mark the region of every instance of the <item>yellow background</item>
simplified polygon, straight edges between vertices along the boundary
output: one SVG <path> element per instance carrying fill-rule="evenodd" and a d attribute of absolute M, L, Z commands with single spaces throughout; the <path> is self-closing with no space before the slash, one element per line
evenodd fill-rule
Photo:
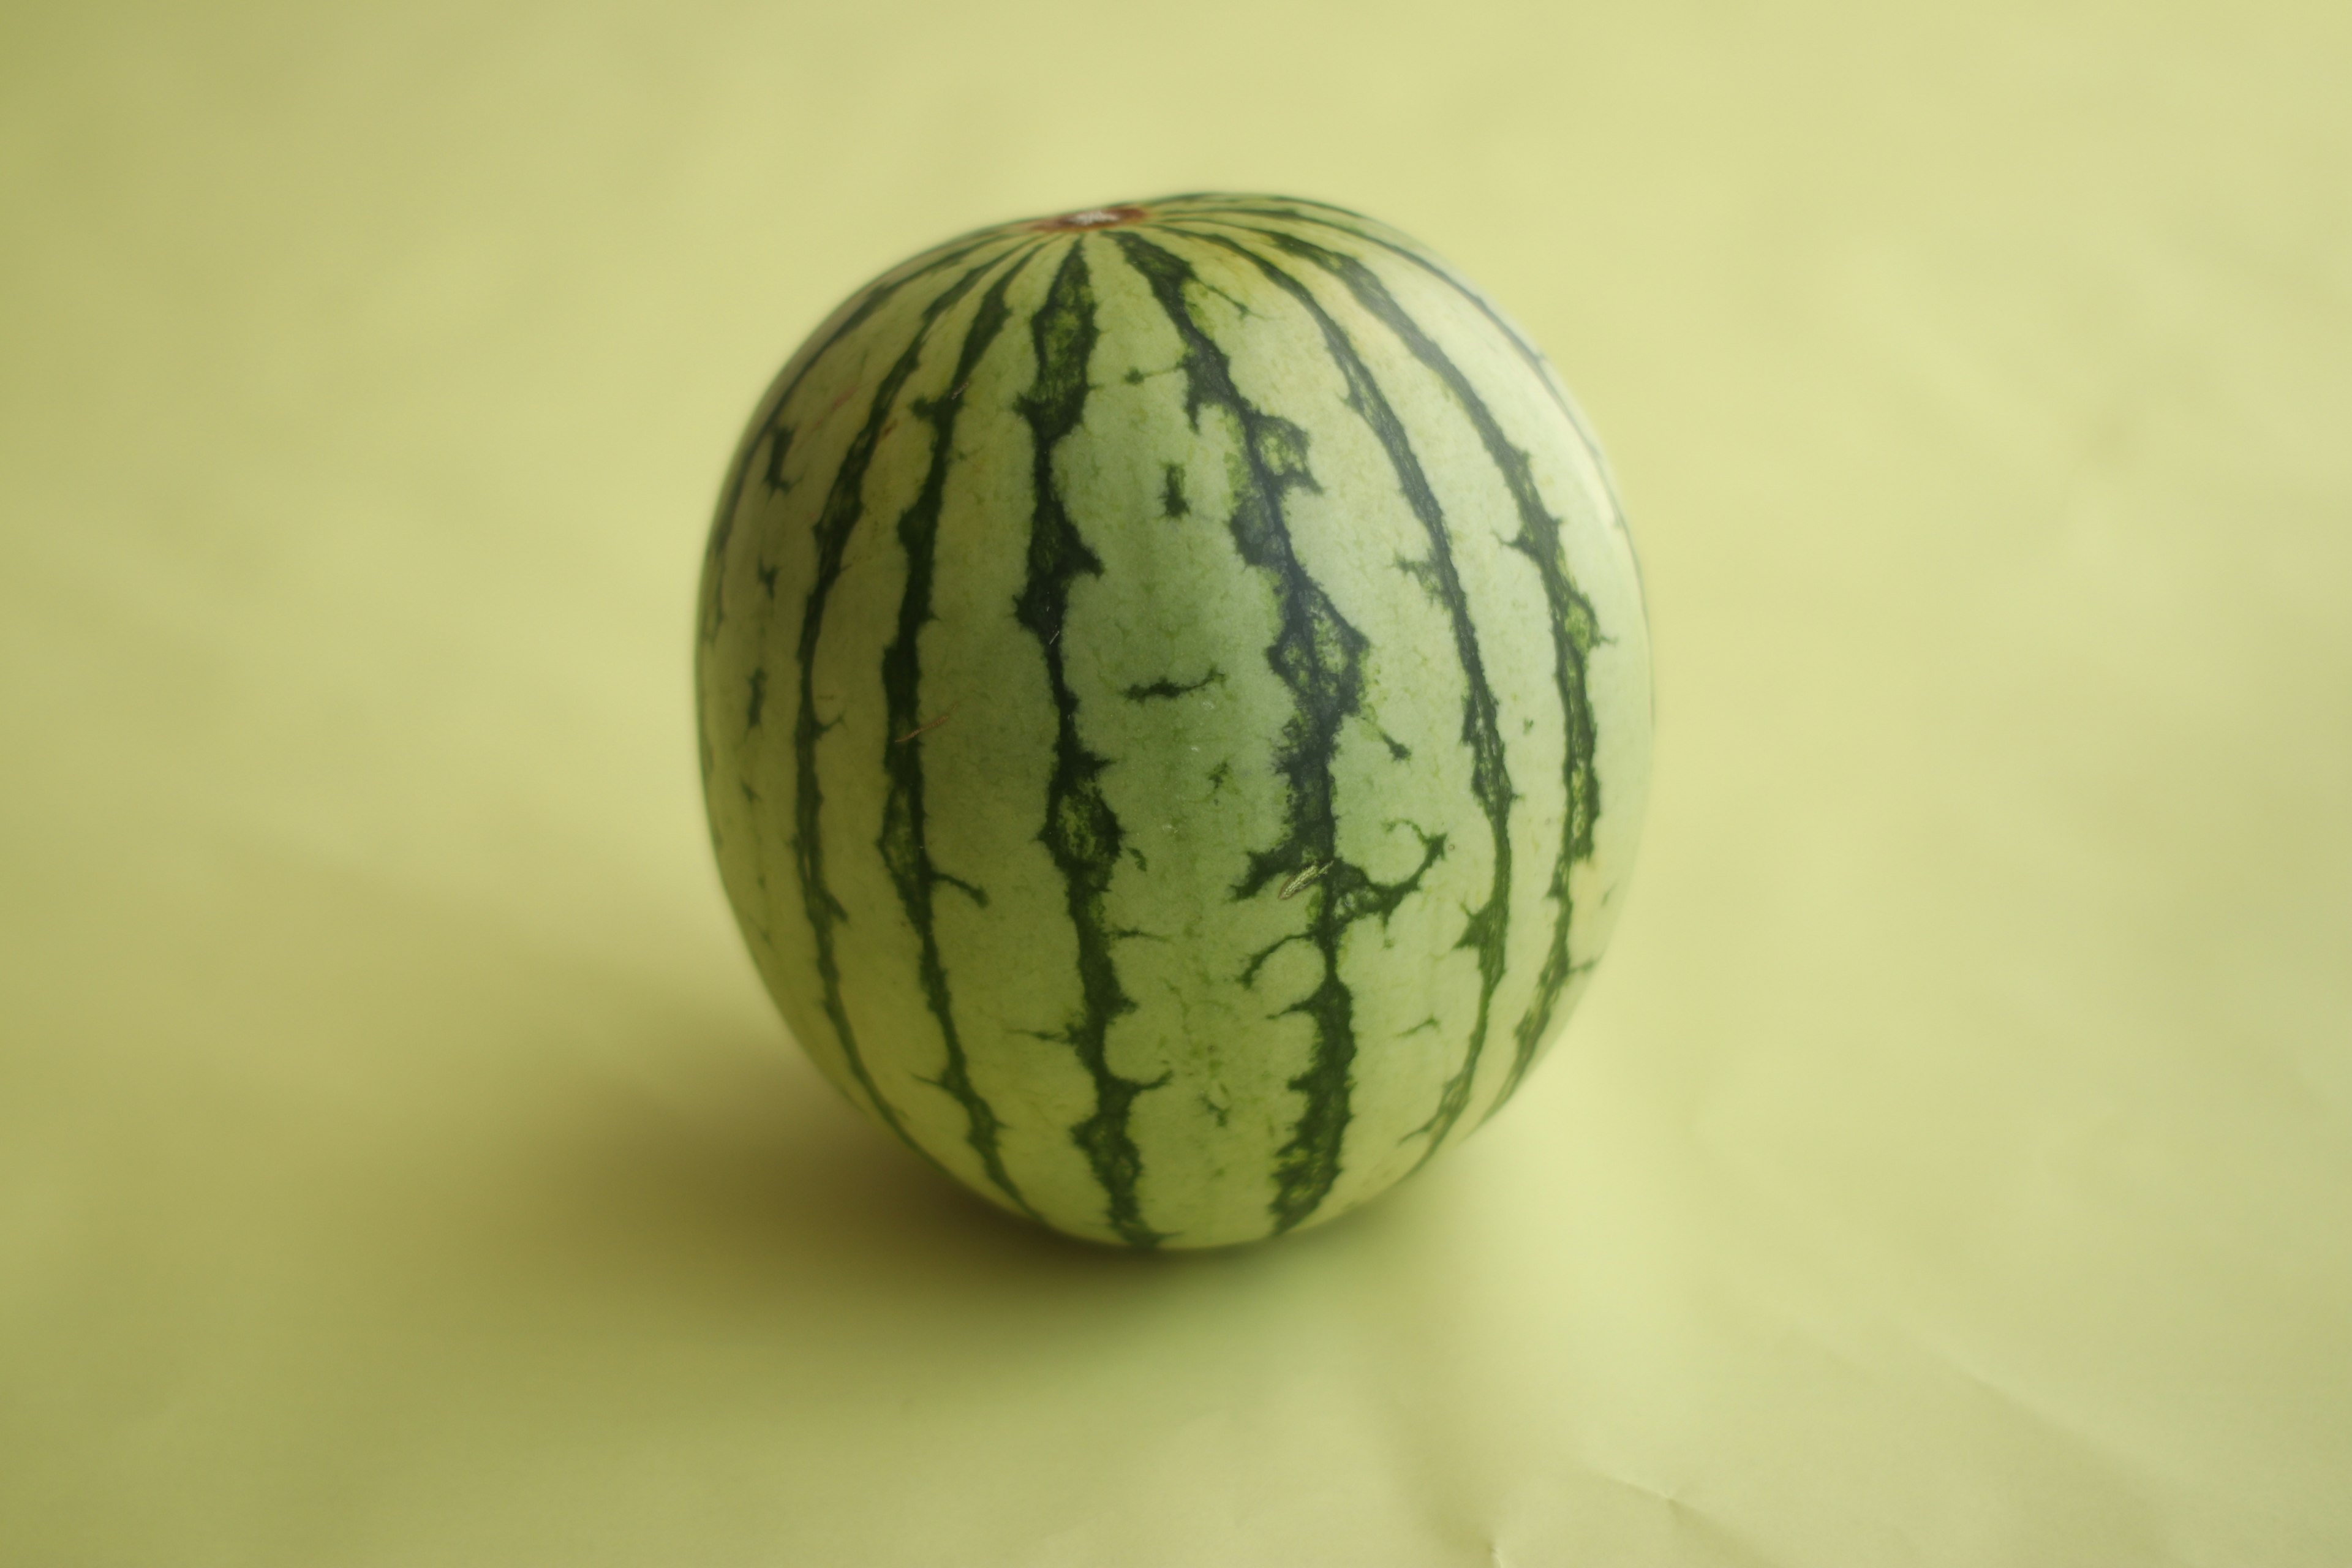
<path fill-rule="evenodd" d="M 1100 5 L 9 6 L 0 34 L 0 1557 L 13 1564 L 1794 1565 L 2314 1564 L 2352 1563 L 2352 17 L 2342 5 Z M 721 465 L 765 377 L 840 295 L 903 253 L 999 218 L 1201 186 L 1290 191 L 1372 210 L 1450 254 L 1546 344 L 1610 443 L 1645 556 L 1662 691 L 1656 791 L 1627 920 L 1566 1043 L 1487 1133 L 1360 1216 L 1252 1252 L 1141 1259 L 1055 1242 L 950 1192 L 824 1089 L 781 1034 L 724 910 L 700 824 L 688 679 L 695 570 Z"/>

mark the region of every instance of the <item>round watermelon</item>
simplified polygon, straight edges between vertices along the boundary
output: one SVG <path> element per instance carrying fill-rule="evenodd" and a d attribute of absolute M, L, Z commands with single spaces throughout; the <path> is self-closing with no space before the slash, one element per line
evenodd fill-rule
<path fill-rule="evenodd" d="M 1423 246 L 1355 212 L 1295 198 L 1198 194 L 1012 223 L 943 244 L 860 289 L 801 347 L 759 404 L 724 484 L 703 570 L 696 670 L 705 792 L 721 878 L 758 968 L 793 1036 L 846 1096 L 945 1173 L 995 1204 L 1075 1236 L 1144 1248 L 1243 1243 L 1331 1218 L 1389 1187 L 1494 1114 L 1556 1037 L 1612 926 L 1639 829 L 1651 752 L 1650 656 L 1636 562 L 1604 462 L 1581 416 L 1539 354 L 1481 293 Z"/>

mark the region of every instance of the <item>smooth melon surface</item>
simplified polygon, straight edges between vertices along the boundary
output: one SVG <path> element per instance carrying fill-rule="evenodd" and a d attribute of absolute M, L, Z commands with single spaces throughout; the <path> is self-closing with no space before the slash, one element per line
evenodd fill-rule
<path fill-rule="evenodd" d="M 1598 447 L 1541 358 L 1468 283 L 1406 237 L 1343 209 L 1273 196 L 1192 195 L 1005 226 L 919 256 L 856 293 L 803 346 L 759 405 L 725 484 L 704 570 L 697 670 L 706 792 L 722 879 L 760 971 L 793 1033 L 844 1092 L 947 1172 L 992 1201 L 1076 1236 L 1136 1246 L 1212 1246 L 1251 1240 L 1336 1215 L 1391 1185 L 1493 1114 L 1551 1044 L 1608 937 L 1638 834 L 1650 760 L 1650 657 L 1636 562 Z"/>

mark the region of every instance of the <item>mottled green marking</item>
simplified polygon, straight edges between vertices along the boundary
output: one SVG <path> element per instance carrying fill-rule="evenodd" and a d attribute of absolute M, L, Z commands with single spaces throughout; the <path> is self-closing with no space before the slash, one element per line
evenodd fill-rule
<path fill-rule="evenodd" d="M 816 753 L 819 738 L 829 726 L 818 719 L 814 684 L 816 656 L 833 589 L 842 572 L 848 541 L 864 516 L 864 481 L 899 392 L 916 368 L 933 324 L 1004 258 L 1002 253 L 961 273 L 925 307 L 912 338 L 877 385 L 864 423 L 847 446 L 815 525 L 817 564 L 802 612 L 796 650 L 798 674 L 793 730 L 795 791 L 793 849 L 805 914 L 814 933 L 823 1009 L 836 1034 L 851 1073 L 886 1123 L 911 1146 L 922 1152 L 874 1080 L 858 1044 L 843 1000 L 835 928 L 848 913 L 828 888 L 821 826 L 822 804 Z"/>
<path fill-rule="evenodd" d="M 1587 664 L 1598 630 L 1593 609 L 1569 576 L 1561 542 L 1561 522 L 1545 509 L 1527 454 L 1513 445 L 1465 375 L 1399 305 L 1376 274 L 1358 258 L 1326 249 L 1288 233 L 1251 229 L 1280 249 L 1312 263 L 1340 280 L 1361 307 L 1389 328 L 1413 355 L 1440 377 L 1467 415 L 1514 501 L 1522 527 L 1508 545 L 1533 563 L 1546 596 L 1554 657 L 1554 675 L 1566 731 L 1562 779 L 1566 803 L 1561 841 L 1547 891 L 1558 907 L 1551 938 L 1529 1005 L 1514 1030 L 1514 1061 L 1487 1114 L 1509 1099 L 1531 1064 L 1560 994 L 1574 973 L 1569 955 L 1573 910 L 1570 880 L 1572 865 L 1593 853 L 1593 827 L 1600 804 L 1593 713 L 1587 688 Z"/>
<path fill-rule="evenodd" d="M 1199 239 L 1244 257 L 1312 317 L 1347 385 L 1346 405 L 1370 426 L 1395 471 L 1397 480 L 1429 543 L 1425 558 L 1401 563 L 1445 614 L 1465 683 L 1461 735 L 1472 756 L 1470 788 L 1489 829 L 1492 871 L 1486 902 L 1469 912 L 1456 947 L 1475 952 L 1480 980 L 1476 1010 L 1463 1060 L 1444 1084 L 1431 1117 L 1414 1133 L 1426 1137 L 1422 1163 L 1435 1152 L 1465 1110 L 1490 1027 L 1493 998 L 1507 964 L 1513 856 L 1508 825 L 1513 795 L 1499 725 L 1497 700 L 1489 682 L 1444 512 L 1401 420 L 1347 332 L 1298 279 L 1261 252 L 1223 234 L 1203 234 Z M 1402 749 L 1390 740 L 1392 754 Z"/>
<path fill-rule="evenodd" d="M 901 289 L 955 264 L 1003 237 L 991 232 L 946 248 L 912 269 L 874 284 L 791 375 L 778 379 L 742 442 L 722 491 L 708 545 L 701 590 L 701 647 L 714 641 L 724 616 L 725 555 L 743 493 L 762 446 L 768 448 L 764 476 L 772 491 L 789 489 L 781 468 L 795 432 L 781 424 L 782 412 L 793 393 L 834 346 L 850 335 Z"/>
<path fill-rule="evenodd" d="M 1130 684 L 1122 694 L 1131 702 L 1178 698 L 1199 691 L 1213 684 L 1222 685 L 1225 679 L 1222 671 L 1213 665 L 1202 677 L 1189 682 L 1178 682 L 1165 678 L 1148 683 Z"/>
<path fill-rule="evenodd" d="M 995 229 L 934 249 L 853 296 L 772 383 L 730 465 L 698 606 L 700 761 L 730 894 L 764 974 L 831 1074 L 906 1142 L 920 1139 L 989 1197 L 1058 1226 L 1136 1247 L 1218 1245 L 1311 1224 L 1448 1146 L 1517 1088 L 1591 958 L 1586 876 L 1613 870 L 1621 835 L 1594 831 L 1599 796 L 1586 674 L 1639 700 L 1639 668 L 1611 658 L 1570 569 L 1614 500 L 1578 414 L 1532 348 L 1468 285 L 1402 237 L 1344 210 L 1264 195 L 1171 198 L 1113 226 Z M 1050 697 L 1052 720 L 1022 731 L 986 672 Z M 1021 923 L 1069 920 L 1060 956 L 1022 947 Z M 1188 1030 L 1204 1049 L 1147 1057 Z M 1627 587 L 1608 541 L 1608 598 Z M 1448 840 L 1490 870 L 1446 865 Z"/>
<path fill-rule="evenodd" d="M 1136 1005 L 1121 986 L 1112 952 L 1117 936 L 1107 916 L 1106 901 L 1124 844 L 1123 828 L 1104 795 L 1099 778 L 1108 761 L 1086 747 L 1077 729 L 1078 700 L 1069 682 L 1062 642 L 1073 580 L 1104 571 L 1066 510 L 1054 468 L 1055 447 L 1078 426 L 1089 391 L 1088 364 L 1097 335 L 1084 238 L 1073 238 L 1031 327 L 1037 366 L 1034 382 L 1019 406 L 1033 433 L 1034 507 L 1025 584 L 1015 604 L 1016 619 L 1038 639 L 1057 720 L 1041 839 L 1061 877 L 1076 942 L 1081 1005 L 1064 1034 L 1095 1083 L 1096 1110 L 1070 1131 L 1106 1194 L 1108 1224 L 1129 1245 L 1150 1247 L 1167 1237 L 1143 1222 L 1138 1193 L 1142 1157 L 1129 1128 L 1133 1100 L 1156 1084 L 1121 1077 L 1108 1062 L 1108 1033 L 1113 1022 Z"/>
<path fill-rule="evenodd" d="M 1437 279 L 1476 309 L 1508 343 L 1570 426 L 1593 465 L 1594 474 L 1610 505 L 1612 523 L 1624 541 L 1638 595 L 1644 590 L 1640 556 L 1633 550 L 1623 505 L 1607 460 L 1589 423 L 1533 343 L 1481 292 L 1429 255 L 1365 226 L 1377 221 L 1340 206 L 1286 197 L 1288 206 L 1273 207 L 1245 203 L 1194 206 L 1183 216 L 1231 214 L 1310 224 L 1342 234 L 1394 255 Z M 1318 212 L 1296 210 L 1312 206 Z"/>
<path fill-rule="evenodd" d="M 1243 563 L 1268 576 L 1274 588 L 1279 629 L 1265 658 L 1293 700 L 1273 761 L 1285 784 L 1286 831 L 1275 846 L 1252 852 L 1234 898 L 1252 898 L 1318 864 L 1329 867 L 1314 889 L 1308 930 L 1322 972 L 1314 989 L 1286 1010 L 1309 1018 L 1314 1041 L 1307 1070 L 1288 1082 L 1306 1100 L 1292 1137 L 1276 1153 L 1275 1230 L 1286 1230 L 1310 1216 L 1336 1184 L 1350 1105 L 1355 1043 L 1352 993 L 1339 974 L 1339 952 L 1352 893 L 1372 886 L 1361 871 L 1338 856 L 1332 764 L 1339 730 L 1361 706 L 1366 640 L 1307 574 L 1293 548 L 1283 504 L 1288 490 L 1317 488 L 1307 463 L 1305 430 L 1247 402 L 1234 383 L 1228 356 L 1202 327 L 1185 291 L 1197 276 L 1186 259 L 1129 230 L 1109 237 L 1146 283 L 1182 342 L 1187 411 L 1196 428 L 1202 407 L 1215 408 L 1234 422 L 1241 438 L 1227 526 Z"/>
<path fill-rule="evenodd" d="M 1609 482 L 1606 462 L 1582 415 L 1551 375 L 1540 352 L 1480 292 L 1427 254 L 1383 236 L 1368 226 L 1377 221 L 1347 208 L 1297 198 L 1280 198 L 1286 205 L 1275 207 L 1250 201 L 1191 206 L 1178 217 L 1249 216 L 1314 225 L 1388 251 L 1433 277 L 1471 303 L 1507 341 L 1569 421 L 1594 462 L 1605 487 Z"/>
<path fill-rule="evenodd" d="M 931 454 L 921 489 L 899 519 L 898 531 L 908 563 L 894 639 L 882 657 L 887 733 L 901 738 L 883 753 L 887 786 L 878 847 L 919 943 L 918 979 L 944 1039 L 946 1062 L 934 1083 L 963 1108 L 967 1139 L 990 1182 L 1016 1207 L 1041 1219 L 1006 1170 L 1000 1147 L 1001 1120 L 972 1082 L 937 936 L 933 902 L 935 887 L 952 884 L 984 905 L 981 889 L 940 872 L 932 862 L 926 833 L 926 784 L 919 736 L 942 720 L 919 723 L 921 632 L 931 620 L 940 522 L 953 452 L 953 436 L 967 382 L 1010 316 L 1005 295 L 1032 253 L 1024 249 L 990 287 L 968 328 L 945 396 L 915 402 L 912 411 L 933 427 Z"/>

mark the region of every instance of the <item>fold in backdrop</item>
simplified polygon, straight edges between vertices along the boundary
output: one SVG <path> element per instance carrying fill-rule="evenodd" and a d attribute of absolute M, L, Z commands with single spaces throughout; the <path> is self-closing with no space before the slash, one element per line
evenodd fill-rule
<path fill-rule="evenodd" d="M 14 8 L 0 26 L 0 1559 L 28 1564 L 2343 1564 L 2352 1552 L 2352 114 L 2341 7 L 2009 5 L 1933 17 L 1866 6 L 1244 5 Z M 1255 1251 L 1127 1258 L 1055 1242 L 964 1199 L 864 1123 L 800 1058 L 759 989 L 709 863 L 688 680 L 695 577 L 722 465 L 766 377 L 833 302 L 877 268 L 949 233 L 1021 215 L 1204 186 L 1297 192 L 1379 213 L 1461 263 L 1551 353 L 1610 447 L 1644 553 L 1662 719 L 1646 839 L 1614 944 L 1562 1046 L 1481 1136 L 1361 1215 Z"/>

